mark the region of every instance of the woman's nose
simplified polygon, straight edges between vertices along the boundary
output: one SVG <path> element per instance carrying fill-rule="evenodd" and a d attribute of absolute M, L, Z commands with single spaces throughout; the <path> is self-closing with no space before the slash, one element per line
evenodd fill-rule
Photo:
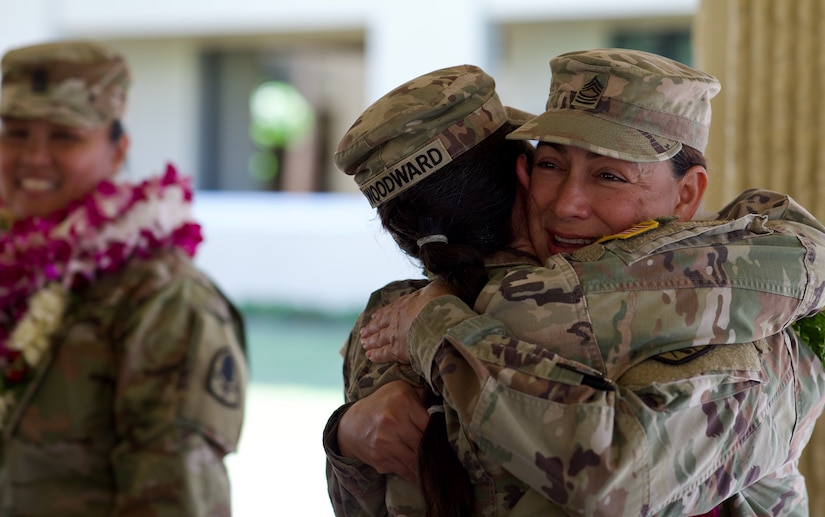
<path fill-rule="evenodd" d="M 581 183 L 572 178 L 569 178 L 559 185 L 555 197 L 554 211 L 556 216 L 560 219 L 579 218 L 587 218 L 591 213 L 591 201 L 589 198 L 587 190 Z"/>
<path fill-rule="evenodd" d="M 32 135 L 30 135 L 22 145 L 21 160 L 25 163 L 31 165 L 38 165 L 50 162 L 50 155 L 48 143 L 45 139 Z"/>

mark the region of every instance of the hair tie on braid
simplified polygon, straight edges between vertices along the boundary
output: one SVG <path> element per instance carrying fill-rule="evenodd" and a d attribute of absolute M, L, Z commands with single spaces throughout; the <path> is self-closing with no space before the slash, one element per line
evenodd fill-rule
<path fill-rule="evenodd" d="M 429 243 L 436 242 L 448 243 L 448 240 L 446 236 L 442 234 L 435 234 L 429 235 L 421 238 L 416 241 L 419 248 L 423 247 L 424 245 Z"/>

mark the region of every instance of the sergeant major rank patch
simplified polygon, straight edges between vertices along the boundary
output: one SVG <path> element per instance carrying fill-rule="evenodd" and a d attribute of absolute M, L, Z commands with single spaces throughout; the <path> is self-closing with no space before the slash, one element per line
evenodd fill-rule
<path fill-rule="evenodd" d="M 212 359 L 207 380 L 207 391 L 223 405 L 234 408 L 239 406 L 243 397 L 240 375 L 235 358 L 228 347 L 224 347 L 214 354 Z"/>
<path fill-rule="evenodd" d="M 42 94 L 46 92 L 48 88 L 49 76 L 48 71 L 44 68 L 37 68 L 32 72 L 31 77 L 31 88 L 32 92 Z"/>
<path fill-rule="evenodd" d="M 575 94 L 571 102 L 571 107 L 582 109 L 596 109 L 605 89 L 609 76 L 596 74 L 578 91 Z"/>

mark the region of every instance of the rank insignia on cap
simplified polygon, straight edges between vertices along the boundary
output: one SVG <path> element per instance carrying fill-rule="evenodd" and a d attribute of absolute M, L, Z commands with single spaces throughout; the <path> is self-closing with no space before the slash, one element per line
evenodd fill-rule
<path fill-rule="evenodd" d="M 36 93 L 44 93 L 47 91 L 48 81 L 48 71 L 43 68 L 38 68 L 33 71 L 31 77 L 31 90 Z"/>
<path fill-rule="evenodd" d="M 597 75 L 585 84 L 583 88 L 576 93 L 571 103 L 571 107 L 575 107 L 583 109 L 595 109 L 604 91 L 605 87 L 603 83 L 607 83 L 606 78 L 602 79 Z"/>
<path fill-rule="evenodd" d="M 654 356 L 653 359 L 660 362 L 671 365 L 681 365 L 698 358 L 707 353 L 715 347 L 714 345 L 708 345 L 704 346 L 695 346 L 664 353 Z"/>
<path fill-rule="evenodd" d="M 619 239 L 628 239 L 659 227 L 660 223 L 655 220 L 649 220 L 637 224 L 619 233 L 603 237 L 596 241 L 597 243 L 601 243 L 612 240 Z"/>
<path fill-rule="evenodd" d="M 222 404 L 234 408 L 239 406 L 242 400 L 243 395 L 240 380 L 240 373 L 237 366 L 235 358 L 228 347 L 224 347 L 217 352 L 212 358 L 207 381 L 207 390 L 213 396 Z"/>

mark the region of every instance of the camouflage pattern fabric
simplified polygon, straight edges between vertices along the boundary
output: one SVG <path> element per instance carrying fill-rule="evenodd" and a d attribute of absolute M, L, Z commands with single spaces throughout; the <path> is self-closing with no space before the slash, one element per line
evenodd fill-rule
<path fill-rule="evenodd" d="M 577 146 L 598 154 L 634 162 L 653 162 L 666 160 L 678 153 L 683 143 L 703 153 L 707 144 L 711 115 L 710 101 L 721 89 L 719 81 L 713 76 L 662 56 L 630 49 L 596 49 L 562 54 L 551 59 L 551 85 L 545 112 L 526 123 L 507 137 L 512 139 L 533 140 Z"/>
<path fill-rule="evenodd" d="M 126 106 L 127 91 L 131 83 L 130 73 L 123 57 L 112 49 L 97 42 L 80 41 L 59 41 L 14 49 L 5 54 L 2 61 L 2 89 L 0 93 L 0 117 L 28 119 L 42 119 L 53 123 L 84 128 L 96 128 L 123 117 Z"/>
<path fill-rule="evenodd" d="M 825 372 L 820 362 L 787 326 L 794 320 L 822 310 L 824 274 L 825 228 L 785 195 L 750 190 L 719 215 L 745 214 L 736 220 L 669 224 L 628 239 L 613 239 L 582 249 L 573 257 L 553 257 L 544 268 L 499 264 L 475 308 L 481 316 L 452 296 L 432 301 L 417 319 L 410 333 L 413 368 L 446 399 L 449 437 L 475 483 L 476 515 L 563 515 L 656 516 L 701 514 L 724 502 L 723 515 L 807 515 L 807 492 L 796 462 L 825 403 Z M 389 503 L 398 499 L 392 492 L 399 482 L 336 454 L 335 431 L 342 409 L 329 420 L 325 435 L 330 496 L 337 515 L 423 515 L 408 494 L 403 508 Z M 363 397 L 377 384 L 412 375 L 396 365 L 372 365 L 363 356 L 357 333 L 360 319 L 346 347 L 348 401 Z M 363 317 L 404 291 L 395 283 L 372 297 Z"/>
<path fill-rule="evenodd" d="M 103 517 L 231 516 L 230 485 L 222 458 L 236 449 L 243 418 L 247 372 L 242 321 L 232 306 L 183 253 L 166 250 L 146 259 L 134 259 L 119 273 L 106 275 L 73 296 L 66 317 L 34 379 L 4 426 L 0 448 L 0 515 Z"/>

